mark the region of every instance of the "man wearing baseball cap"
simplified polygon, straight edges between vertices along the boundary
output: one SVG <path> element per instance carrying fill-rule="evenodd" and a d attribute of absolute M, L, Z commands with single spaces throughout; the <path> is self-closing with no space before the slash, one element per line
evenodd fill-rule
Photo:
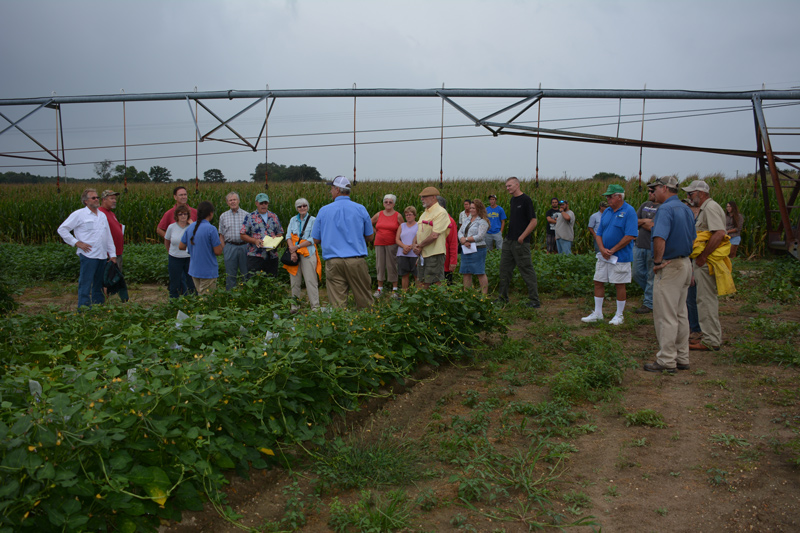
<path fill-rule="evenodd" d="M 328 183 L 333 201 L 319 209 L 312 231 L 312 238 L 317 246 L 321 246 L 325 267 L 328 299 L 332 307 L 346 308 L 348 292 L 352 290 L 357 309 L 365 308 L 373 305 L 373 297 L 371 291 L 371 278 L 366 260 L 367 252 L 367 243 L 373 240 L 374 234 L 371 219 L 365 207 L 350 199 L 350 182 L 345 176 L 338 176 Z"/>
<path fill-rule="evenodd" d="M 695 237 L 694 216 L 690 209 L 677 198 L 678 182 L 676 176 L 666 176 L 648 184 L 650 194 L 659 205 L 653 219 L 650 231 L 651 237 L 653 284 L 652 296 L 654 325 L 659 347 L 655 362 L 644 364 L 644 370 L 650 372 L 665 372 L 673 374 L 678 370 L 689 370 L 689 323 L 686 299 L 692 276 L 690 255 Z"/>
<path fill-rule="evenodd" d="M 626 284 L 631 282 L 631 263 L 633 259 L 633 242 L 638 234 L 638 220 L 635 209 L 624 200 L 625 194 L 624 188 L 617 184 L 610 184 L 604 194 L 609 205 L 602 215 L 600 224 L 596 230 L 595 240 L 599 249 L 594 278 L 594 312 L 580 320 L 589 323 L 600 321 L 604 318 L 602 310 L 606 283 L 614 283 L 616 288 L 616 313 L 608 323 L 615 326 L 623 324 L 624 319 L 623 314 L 626 302 Z"/>
<path fill-rule="evenodd" d="M 730 246 L 726 226 L 725 212 L 721 206 L 711 198 L 709 184 L 700 180 L 695 180 L 687 187 L 683 188 L 692 204 L 701 208 L 694 222 L 697 234 L 692 255 L 694 262 L 693 272 L 697 289 L 697 304 L 699 321 L 703 339 L 690 344 L 690 350 L 719 350 L 722 342 L 722 334 L 718 311 L 718 293 L 726 294 L 736 291 L 730 278 L 730 289 L 719 291 L 716 273 L 717 268 L 727 273 L 729 279 L 731 265 L 728 257 Z"/>
<path fill-rule="evenodd" d="M 118 220 L 113 210 L 116 208 L 119 193 L 112 190 L 104 190 L 101 195 L 101 203 L 98 209 L 103 212 L 106 216 L 116 252 L 116 265 L 122 273 L 122 261 L 124 233 L 124 226 Z"/>
<path fill-rule="evenodd" d="M 420 284 L 422 288 L 428 288 L 432 284 L 439 283 L 445 279 L 444 268 L 446 257 L 446 239 L 449 233 L 450 218 L 446 210 L 439 205 L 438 201 L 439 191 L 434 187 L 425 187 L 420 194 L 421 201 L 425 209 L 418 222 L 417 233 L 413 242 L 413 250 L 420 258 L 418 265 Z"/>
<path fill-rule="evenodd" d="M 269 196 L 265 193 L 259 193 L 255 199 L 257 207 L 255 211 L 246 215 L 240 229 L 241 240 L 249 244 L 247 252 L 247 278 L 252 277 L 255 272 L 261 271 L 272 277 L 277 277 L 279 262 L 278 255 L 275 250 L 268 250 L 262 246 L 263 237 L 280 237 L 284 235 L 284 231 L 276 214 L 268 210 L 269 202 Z"/>

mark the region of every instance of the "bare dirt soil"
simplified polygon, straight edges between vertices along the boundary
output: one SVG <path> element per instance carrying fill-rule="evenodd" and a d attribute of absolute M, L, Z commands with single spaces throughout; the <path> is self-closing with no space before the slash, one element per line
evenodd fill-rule
<path fill-rule="evenodd" d="M 620 396 L 609 401 L 572 406 L 582 416 L 574 425 L 585 425 L 589 430 L 552 439 L 572 445 L 557 479 L 547 486 L 552 511 L 568 522 L 591 515 L 595 525 L 576 528 L 581 531 L 730 531 L 787 532 L 800 531 L 800 467 L 789 462 L 792 456 L 781 444 L 796 438 L 800 424 L 800 372 L 795 368 L 733 364 L 724 356 L 748 333 L 744 328 L 754 311 L 740 311 L 743 303 L 734 298 L 721 302 L 721 319 L 726 342 L 722 354 L 691 352 L 691 369 L 672 376 L 644 372 L 640 365 L 654 359 L 657 348 L 651 316 L 632 313 L 639 301 L 630 301 L 624 326 L 584 325 L 579 320 L 591 310 L 583 299 L 544 299 L 542 308 L 536 312 L 519 309 L 507 335 L 517 341 L 535 337 L 539 351 L 550 351 L 540 344 L 552 344 L 552 357 L 557 360 L 566 340 L 604 330 L 618 340 L 638 365 L 625 371 Z M 521 420 L 525 416 L 503 417 L 503 408 L 511 403 L 548 401 L 547 381 L 524 371 L 519 362 L 487 362 L 479 352 L 475 362 L 421 368 L 411 380 L 382 399 L 370 400 L 360 411 L 338 421 L 336 432 L 357 441 L 374 442 L 380 439 L 408 443 L 419 455 L 408 456 L 425 472 L 414 483 L 402 486 L 412 502 L 421 494 L 435 503 L 424 510 L 413 504 L 407 531 L 529 531 L 536 514 L 525 506 L 532 503 L 515 491 L 465 502 L 459 498 L 459 474 L 463 480 L 464 466 L 444 455 L 445 444 L 458 433 L 454 421 L 476 420 L 477 402 L 495 402 L 481 431 L 496 452 L 510 458 L 533 443 Z M 329 507 L 334 497 L 347 506 L 359 500 L 359 489 L 334 489 L 315 494 L 313 464 L 301 450 L 293 450 L 296 458 L 292 471 L 277 465 L 270 470 L 254 471 L 248 481 L 231 474 L 228 495 L 229 504 L 245 527 L 268 532 L 267 522 L 278 523 L 285 516 L 286 488 L 296 480 L 305 506 L 303 531 L 329 531 Z M 164 533 L 241 531 L 208 506 L 205 512 L 185 513 L 182 523 L 163 524 Z M 20 301 L 32 312 L 46 304 L 71 309 L 76 303 L 75 293 L 46 288 L 28 290 Z M 663 416 L 665 428 L 626 425 L 625 414 L 650 408 Z M 164 287 L 142 286 L 131 289 L 131 300 L 146 303 L 166 298 Z M 771 320 L 800 322 L 800 309 L 760 304 Z M 486 338 L 486 354 L 502 345 L 506 337 L 497 334 Z M 542 462 L 536 474 L 548 472 L 555 464 Z M 397 487 L 371 488 L 379 494 Z"/>

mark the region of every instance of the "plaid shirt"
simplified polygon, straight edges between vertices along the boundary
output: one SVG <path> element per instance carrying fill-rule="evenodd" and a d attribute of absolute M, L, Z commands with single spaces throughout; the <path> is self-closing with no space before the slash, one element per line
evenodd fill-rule
<path fill-rule="evenodd" d="M 246 215 L 240 229 L 240 233 L 259 240 L 267 236 L 271 237 L 282 236 L 284 232 L 277 215 L 269 211 L 263 215 L 259 214 L 257 210 Z M 247 255 L 264 259 L 278 257 L 277 251 L 272 250 L 268 251 L 250 244 L 248 247 Z"/>
<path fill-rule="evenodd" d="M 243 242 L 241 238 L 241 228 L 248 213 L 240 207 L 237 212 L 229 210 L 220 215 L 219 224 L 219 234 L 222 235 L 226 243 L 239 243 Z"/>

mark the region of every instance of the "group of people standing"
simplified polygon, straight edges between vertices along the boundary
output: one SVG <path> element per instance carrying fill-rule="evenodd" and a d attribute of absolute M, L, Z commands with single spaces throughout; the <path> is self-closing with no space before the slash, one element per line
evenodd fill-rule
<path fill-rule="evenodd" d="M 615 284 L 616 309 L 610 325 L 623 325 L 627 283 L 634 279 L 642 286 L 645 296 L 637 313 L 653 313 L 656 334 L 660 348 L 655 361 L 644 365 L 645 371 L 670 373 L 689 369 L 689 350 L 718 351 L 722 343 L 722 332 L 718 314 L 719 296 L 733 293 L 735 289 L 731 273 L 731 234 L 741 230 L 743 220 L 734 202 L 729 202 L 729 215 L 735 222 L 727 221 L 723 208 L 712 199 L 708 183 L 697 179 L 683 189 L 688 195 L 685 203 L 678 199 L 679 186 L 677 178 L 671 176 L 657 179 L 648 184 L 649 199 L 637 211 L 624 200 L 624 189 L 614 183 L 605 191 L 606 201 L 601 204 L 599 221 L 593 222 L 592 231 L 598 252 L 594 280 L 595 311 L 581 320 L 588 323 L 602 321 L 605 283 Z M 694 307 L 697 323 L 697 333 L 693 335 L 692 314 Z M 696 301 L 690 292 L 690 287 L 696 287 Z"/>
<path fill-rule="evenodd" d="M 471 288 L 476 277 L 481 291 L 488 295 L 486 260 L 489 249 L 500 249 L 499 284 L 496 303 L 506 304 L 513 271 L 517 268 L 527 287 L 528 307 L 539 308 L 538 285 L 531 258 L 531 236 L 538 222 L 531 198 L 522 192 L 518 178 L 512 177 L 504 183 L 511 200 L 508 215 L 491 194 L 488 207 L 479 199 L 465 200 L 457 222 L 446 212 L 446 202 L 436 187 L 426 187 L 419 194 L 423 212 L 410 205 L 397 212 L 395 195 L 384 195 L 382 209 L 370 217 L 365 207 L 350 198 L 351 185 L 349 179 L 339 175 L 329 183 L 332 202 L 320 208 L 316 217 L 310 214 L 310 204 L 304 197 L 295 200 L 295 211 L 285 232 L 276 214 L 269 210 L 269 195 L 258 193 L 252 213 L 242 209 L 236 191 L 225 196 L 229 209 L 220 215 L 218 229 L 212 224 L 216 209 L 211 202 L 201 202 L 196 210 L 189 206 L 186 188 L 179 186 L 173 190 L 174 206 L 165 212 L 156 228 L 168 251 L 169 296 L 215 291 L 219 270 L 216 256 L 224 255 L 227 291 L 259 271 L 275 277 L 282 262 L 290 277 L 294 311 L 299 305 L 304 283 L 311 309 L 320 308 L 319 283 L 324 258 L 329 302 L 333 307 L 344 307 L 351 291 L 358 309 L 367 307 L 383 295 L 397 296 L 411 285 L 411 275 L 422 289 L 449 280 L 458 266 L 465 288 Z M 688 368 L 688 350 L 718 350 L 723 340 L 718 315 L 718 295 L 734 292 L 729 256 L 734 258 L 744 220 L 733 200 L 726 204 L 727 214 L 711 197 L 708 183 L 698 180 L 683 188 L 689 197 L 683 202 L 677 200 L 678 184 L 676 177 L 663 177 L 648 184 L 648 200 L 636 210 L 626 202 L 623 187 L 612 183 L 589 223 L 597 256 L 594 278 L 594 311 L 581 320 L 588 323 L 604 320 L 605 283 L 615 284 L 616 307 L 610 325 L 623 325 L 627 283 L 634 279 L 644 290 L 643 302 L 635 313 L 653 313 L 660 350 L 654 363 L 645 364 L 645 370 L 670 372 Z M 81 197 L 85 207 L 72 213 L 57 230 L 66 243 L 76 247 L 81 259 L 78 308 L 103 302 L 103 270 L 107 262 L 115 263 L 121 271 L 124 227 L 113 213 L 119 193 L 86 189 Z M 547 250 L 570 254 L 576 216 L 566 200 L 552 199 L 547 215 Z M 374 243 L 378 290 L 372 291 L 372 280 L 366 260 L 368 243 Z M 264 239 L 285 237 L 287 249 L 283 259 Z"/>

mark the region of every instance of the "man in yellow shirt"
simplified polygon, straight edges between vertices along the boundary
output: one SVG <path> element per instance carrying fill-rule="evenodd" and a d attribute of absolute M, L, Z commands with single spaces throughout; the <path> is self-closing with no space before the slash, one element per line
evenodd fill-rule
<path fill-rule="evenodd" d="M 439 283 L 445 279 L 444 273 L 446 238 L 449 232 L 450 219 L 446 210 L 439 205 L 437 198 L 441 193 L 434 187 L 427 187 L 420 193 L 421 201 L 425 209 L 418 222 L 418 230 L 413 242 L 413 250 L 419 257 L 419 278 L 422 288 L 428 288 L 432 284 Z"/>

